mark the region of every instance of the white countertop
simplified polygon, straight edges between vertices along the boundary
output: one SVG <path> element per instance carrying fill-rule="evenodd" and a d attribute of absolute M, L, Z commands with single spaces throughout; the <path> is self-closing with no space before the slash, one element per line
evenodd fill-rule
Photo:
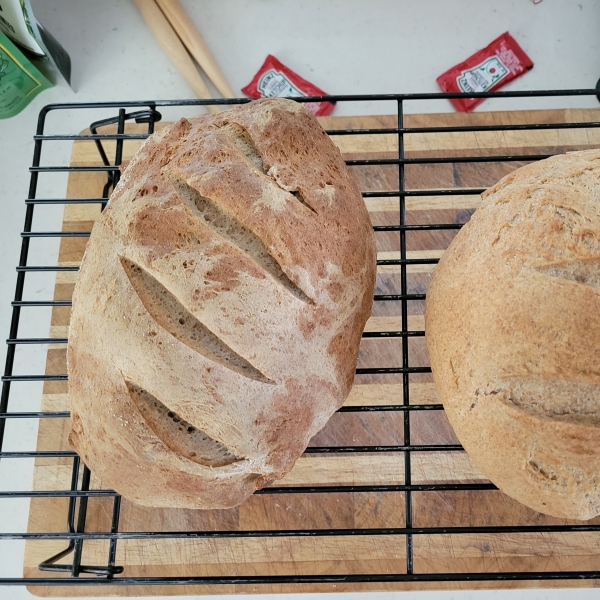
<path fill-rule="evenodd" d="M 269 52 L 307 79 L 332 94 L 437 92 L 436 77 L 508 29 L 536 64 L 533 70 L 503 89 L 516 90 L 593 88 L 600 75 L 600 0 L 561 1 L 547 0 L 536 6 L 529 0 L 467 0 L 418 2 L 411 0 L 180 0 L 217 59 L 236 94 L 249 82 Z M 130 0 L 31 0 L 37 17 L 70 52 L 73 64 L 73 91 L 63 83 L 39 95 L 21 114 L 0 124 L 0 340 L 8 336 L 20 244 L 33 147 L 32 137 L 40 108 L 48 103 L 93 101 L 192 98 L 193 93 L 160 48 Z M 345 598 L 415 598 L 426 600 L 520 598 L 533 600 L 565 598 L 588 599 L 599 597 L 597 589 L 572 590 L 530 590 L 475 592 L 440 592 L 341 594 Z M 476 110 L 492 110 L 579 107 L 599 107 L 595 97 L 487 101 Z M 27 501 L 0 499 L 0 531 L 26 531 L 28 505 Z M 20 577 L 23 560 L 23 542 L 0 541 L 0 577 Z M 32 471 L 16 461 L 0 461 L 0 489 L 29 489 Z M 337 107 L 334 115 L 392 112 L 393 107 L 364 103 Z M 36 425 L 23 420 L 17 433 L 24 449 L 35 447 Z M 409 104 L 409 112 L 443 112 L 453 110 L 447 101 Z M 53 177 L 44 190 L 44 196 L 65 196 L 66 174 Z M 44 372 L 45 347 L 27 350 L 31 372 Z M 28 292 L 28 299 L 51 298 L 54 282 L 50 277 Z M 44 212 L 43 230 L 59 229 L 63 206 Z M 26 327 L 43 332 L 49 327 L 49 311 L 39 310 Z M 8 600 L 24 599 L 30 595 L 23 587 L 1 588 L 0 597 Z M 63 143 L 49 162 L 56 165 L 68 165 L 70 147 Z M 70 131 L 69 113 L 53 115 L 53 128 Z M 57 240 L 46 240 L 38 251 L 55 257 L 58 247 Z M 41 385 L 27 387 L 32 398 L 27 409 L 32 410 L 41 395 Z M 4 364 L 6 346 L 1 342 L 0 361 Z M 276 600 L 291 595 L 265 596 Z"/>

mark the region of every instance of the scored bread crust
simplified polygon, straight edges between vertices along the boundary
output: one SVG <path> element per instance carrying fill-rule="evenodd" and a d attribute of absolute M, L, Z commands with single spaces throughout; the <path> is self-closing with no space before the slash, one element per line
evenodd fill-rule
<path fill-rule="evenodd" d="M 556 156 L 516 170 L 483 194 L 482 204 L 452 242 L 435 270 L 427 295 L 425 321 L 428 351 L 435 384 L 455 433 L 478 468 L 505 493 L 540 512 L 563 518 L 589 519 L 600 514 L 600 150 L 591 150 Z"/>
<path fill-rule="evenodd" d="M 237 506 L 253 492 L 287 473 L 313 436 L 345 401 L 352 385 L 362 331 L 372 307 L 377 255 L 370 220 L 360 193 L 339 152 L 312 114 L 295 102 L 284 100 L 260 100 L 214 115 L 181 120 L 150 137 L 125 170 L 100 219 L 95 223 L 75 288 L 69 335 L 68 359 L 71 424 L 70 443 L 105 487 L 111 487 L 131 501 L 153 507 L 223 508 Z"/>

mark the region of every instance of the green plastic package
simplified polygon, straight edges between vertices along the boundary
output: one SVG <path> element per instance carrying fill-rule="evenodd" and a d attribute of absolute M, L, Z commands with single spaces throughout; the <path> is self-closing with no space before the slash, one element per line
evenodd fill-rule
<path fill-rule="evenodd" d="M 23 110 L 37 94 L 53 85 L 25 56 L 9 39 L 6 35 L 0 32 L 0 119 L 11 117 Z"/>

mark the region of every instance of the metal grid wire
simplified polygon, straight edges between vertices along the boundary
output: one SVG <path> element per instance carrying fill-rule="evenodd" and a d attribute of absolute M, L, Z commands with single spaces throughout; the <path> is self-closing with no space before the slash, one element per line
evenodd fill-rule
<path fill-rule="evenodd" d="M 13 490 L 0 492 L 0 500 L 8 498 L 69 498 L 68 509 L 64 516 L 65 532 L 1 533 L 0 539 L 64 540 L 66 549 L 40 563 L 39 570 L 63 572 L 63 576 L 40 578 L 1 578 L 0 585 L 108 585 L 249 584 L 452 581 L 600 579 L 600 571 L 421 573 L 415 569 L 413 546 L 414 536 L 444 534 L 493 534 L 562 532 L 600 532 L 600 524 L 452 527 L 421 527 L 413 525 L 413 493 L 435 491 L 496 490 L 491 483 L 462 483 L 420 484 L 411 482 L 411 458 L 415 452 L 463 452 L 458 444 L 411 444 L 411 413 L 418 411 L 443 411 L 442 404 L 411 404 L 411 375 L 430 372 L 430 367 L 411 365 L 409 359 L 409 339 L 424 336 L 424 331 L 409 330 L 409 302 L 425 300 L 425 293 L 408 293 L 407 272 L 410 265 L 436 264 L 437 258 L 407 258 L 407 236 L 408 232 L 460 229 L 460 223 L 408 223 L 406 217 L 406 198 L 422 196 L 478 195 L 483 188 L 457 189 L 407 189 L 405 168 L 411 164 L 473 163 L 543 160 L 548 155 L 456 156 L 405 157 L 405 138 L 412 134 L 552 130 L 600 127 L 600 122 L 552 123 L 457 127 L 404 127 L 404 108 L 407 101 L 459 97 L 459 93 L 414 95 L 347 96 L 299 99 L 299 101 L 393 101 L 397 107 L 397 126 L 393 128 L 335 130 L 329 133 L 339 136 L 383 135 L 395 136 L 398 149 L 397 158 L 347 160 L 350 166 L 398 165 L 397 189 L 389 191 L 363 191 L 363 198 L 396 198 L 399 206 L 399 223 L 391 225 L 374 225 L 375 232 L 397 232 L 400 240 L 399 259 L 377 261 L 379 265 L 399 266 L 400 286 L 394 293 L 375 294 L 375 302 L 395 302 L 401 305 L 401 329 L 396 331 L 365 332 L 362 338 L 401 338 L 401 366 L 358 368 L 357 375 L 397 374 L 402 377 L 403 399 L 401 404 L 391 402 L 376 406 L 345 406 L 339 412 L 397 411 L 403 415 L 403 443 L 398 445 L 326 446 L 308 447 L 306 454 L 347 453 L 398 453 L 404 462 L 405 483 L 392 485 L 276 486 L 261 490 L 256 494 L 321 494 L 355 492 L 394 492 L 405 496 L 405 526 L 392 528 L 221 531 L 119 531 L 121 497 L 112 490 L 90 489 L 90 472 L 74 452 L 67 450 L 3 451 L 5 430 L 13 419 L 38 419 L 69 418 L 69 411 L 10 412 L 10 392 L 22 382 L 66 381 L 67 374 L 13 374 L 16 348 L 21 345 L 67 344 L 64 337 L 19 337 L 19 324 L 23 308 L 71 306 L 68 300 L 30 301 L 23 297 L 26 278 L 41 272 L 77 271 L 78 266 L 38 266 L 27 263 L 31 238 L 90 236 L 87 231 L 31 231 L 36 206 L 51 204 L 100 204 L 103 208 L 111 191 L 119 180 L 124 140 L 145 139 L 154 130 L 155 123 L 161 119 L 160 108 L 211 104 L 207 101 L 180 101 L 67 104 L 46 106 L 39 115 L 24 226 L 10 330 L 0 405 L 0 456 L 1 460 L 27 458 L 59 458 L 72 460 L 71 487 L 64 490 Z M 147 540 L 239 537 L 350 536 L 356 535 L 382 536 L 403 535 L 406 541 L 406 567 L 403 573 L 329 574 L 261 576 L 211 576 L 119 577 L 124 567 L 115 564 L 119 540 L 143 539 Z M 39 174 L 62 171 L 105 172 L 108 178 L 101 198 L 37 198 Z M 50 166 L 41 164 L 42 146 L 46 141 L 95 140 L 103 166 Z M 52 111 L 114 109 L 115 117 L 91 123 L 90 134 L 48 135 L 44 133 L 47 117 Z M 99 532 L 85 531 L 88 500 L 95 497 L 113 498 L 111 527 Z M 110 540 L 105 565 L 81 564 L 84 541 Z M 495 93 L 495 97 L 576 96 L 596 95 L 593 89 L 553 92 Z M 127 134 L 125 125 L 134 122 L 147 124 L 147 134 Z M 102 144 L 107 141 L 116 141 L 115 159 L 109 159 Z M 99 135 L 98 128 L 116 123 L 117 133 Z M 248 100 L 226 100 L 218 104 L 237 104 Z M 69 564 L 56 564 L 67 556 L 73 557 Z M 471 94 L 476 97 L 487 97 L 491 94 Z M 93 574 L 98 577 L 79 577 L 83 574 Z"/>

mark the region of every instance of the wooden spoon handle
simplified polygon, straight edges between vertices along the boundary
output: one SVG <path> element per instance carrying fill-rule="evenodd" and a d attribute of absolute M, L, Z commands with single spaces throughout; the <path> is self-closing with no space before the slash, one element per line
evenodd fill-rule
<path fill-rule="evenodd" d="M 211 99 L 211 95 L 209 90 L 184 46 L 164 15 L 154 0 L 134 0 L 147 24 L 166 53 L 200 99 Z M 210 113 L 219 113 L 219 107 L 212 105 L 206 106 Z"/>
<path fill-rule="evenodd" d="M 235 95 L 203 39 L 183 9 L 178 0 L 156 0 L 156 2 L 187 49 L 222 95 L 226 98 L 234 98 Z"/>

